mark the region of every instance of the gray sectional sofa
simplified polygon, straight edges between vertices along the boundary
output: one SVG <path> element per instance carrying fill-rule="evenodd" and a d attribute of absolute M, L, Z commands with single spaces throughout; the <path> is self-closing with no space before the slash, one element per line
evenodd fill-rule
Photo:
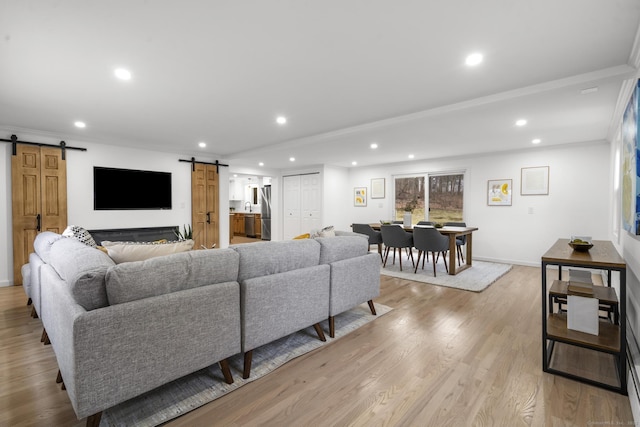
<path fill-rule="evenodd" d="M 244 352 L 244 378 L 250 375 L 252 353 L 265 344 L 313 325 L 321 340 L 325 337 L 320 322 L 329 318 L 330 336 L 334 336 L 334 315 L 367 301 L 374 315 L 373 299 L 380 294 L 379 255 L 368 253 L 368 240 L 359 234 L 337 232 L 342 236 L 302 240 L 261 242 L 220 249 L 191 251 L 139 261 L 115 264 L 107 254 L 73 239 L 50 233 L 42 233 L 36 237 L 35 250 L 29 266 L 30 293 L 57 358 L 61 376 L 78 419 L 88 417 L 87 425 L 99 422 L 101 411 L 207 366 L 219 363 L 224 381 L 234 381 L 226 358 Z"/>

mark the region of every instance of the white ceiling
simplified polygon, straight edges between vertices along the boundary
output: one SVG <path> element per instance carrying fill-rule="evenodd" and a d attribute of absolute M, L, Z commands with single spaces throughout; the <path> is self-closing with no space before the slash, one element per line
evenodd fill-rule
<path fill-rule="evenodd" d="M 452 0 L 446 1 L 404 0 L 254 1 L 89 0 L 0 0 L 0 127 L 7 132 L 34 131 L 72 141 L 90 141 L 225 159 L 236 165 L 255 166 L 261 160 L 267 168 L 296 168 L 325 163 L 348 167 L 355 159 L 359 166 L 404 161 L 410 153 L 419 159 L 532 148 L 531 139 L 540 138 L 543 146 L 607 139 L 623 81 L 635 76 L 640 5 L 639 0 Z M 484 53 L 484 63 L 474 68 L 464 66 L 465 56 L 477 51 Z M 128 83 L 114 79 L 113 70 L 120 65 L 131 70 L 133 77 Z M 289 119 L 284 127 L 274 123 L 280 113 Z M 513 125 L 519 117 L 529 120 L 524 128 Z M 73 127 L 76 119 L 87 122 L 85 130 Z M 594 87 L 599 91 L 583 95 L 581 90 Z M 368 149 L 371 142 L 378 142 L 378 150 Z M 205 150 L 197 147 L 199 140 L 207 143 Z"/>

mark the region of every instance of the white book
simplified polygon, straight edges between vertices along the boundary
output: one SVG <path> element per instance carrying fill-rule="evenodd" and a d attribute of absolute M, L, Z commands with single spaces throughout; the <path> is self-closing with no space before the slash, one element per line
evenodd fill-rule
<path fill-rule="evenodd" d="M 597 298 L 593 298 L 573 295 L 568 295 L 567 320 L 567 327 L 570 329 L 595 335 L 599 335 L 599 303 Z"/>

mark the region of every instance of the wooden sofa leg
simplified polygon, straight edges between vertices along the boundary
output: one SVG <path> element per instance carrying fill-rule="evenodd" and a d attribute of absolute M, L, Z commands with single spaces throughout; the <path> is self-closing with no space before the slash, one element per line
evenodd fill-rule
<path fill-rule="evenodd" d="M 58 382 L 58 384 L 63 382 L 63 378 L 62 377 L 61 372 L 62 371 L 58 370 L 56 381 L 57 384 Z"/>
<path fill-rule="evenodd" d="M 44 345 L 48 345 L 52 343 L 51 342 L 46 331 L 46 329 L 43 329 L 43 331 L 42 335 L 41 340 L 44 344 Z"/>
<path fill-rule="evenodd" d="M 320 340 L 324 342 L 326 341 L 326 339 L 323 331 L 320 324 L 318 323 L 317 323 L 313 325 Z"/>
<path fill-rule="evenodd" d="M 372 314 L 373 315 L 377 315 L 374 304 L 372 300 L 368 300 L 368 305 Z"/>
<path fill-rule="evenodd" d="M 228 360 L 224 359 L 219 362 L 219 364 L 222 372 L 226 383 L 229 384 L 233 384 L 234 380 L 229 367 Z"/>
<path fill-rule="evenodd" d="M 37 319 L 38 317 L 37 310 L 36 312 L 35 306 L 32 306 L 31 314 L 32 318 Z"/>
<path fill-rule="evenodd" d="M 329 324 L 329 334 L 331 338 L 335 338 L 335 320 L 334 316 L 329 316 L 328 320 Z"/>
<path fill-rule="evenodd" d="M 29 296 L 27 303 L 27 306 L 30 306 L 32 304 L 32 300 Z"/>
<path fill-rule="evenodd" d="M 100 423 L 102 412 L 100 412 L 87 417 L 86 427 L 98 427 Z"/>
<path fill-rule="evenodd" d="M 64 382 L 65 381 L 62 381 L 61 388 L 61 390 L 66 390 L 66 386 Z"/>
<path fill-rule="evenodd" d="M 252 360 L 252 354 L 253 350 L 251 350 L 244 353 L 244 362 L 243 379 L 248 379 L 250 375 L 251 366 Z"/>

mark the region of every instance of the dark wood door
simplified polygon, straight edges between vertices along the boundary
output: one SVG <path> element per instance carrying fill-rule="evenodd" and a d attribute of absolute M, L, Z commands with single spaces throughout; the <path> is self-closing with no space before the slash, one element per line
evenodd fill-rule
<path fill-rule="evenodd" d="M 14 285 L 22 285 L 21 266 L 28 262 L 28 255 L 33 251 L 33 243 L 37 234 L 42 231 L 63 232 L 67 224 L 66 161 L 62 159 L 62 151 L 56 148 L 42 147 L 18 144 L 16 148 L 16 155 L 12 156 L 12 211 L 13 257 Z"/>

